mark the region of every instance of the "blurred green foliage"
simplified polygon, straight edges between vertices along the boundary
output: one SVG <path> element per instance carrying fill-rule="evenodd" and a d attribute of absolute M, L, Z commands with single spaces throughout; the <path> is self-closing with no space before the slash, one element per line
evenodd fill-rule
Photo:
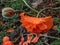
<path fill-rule="evenodd" d="M 56 40 L 49 45 L 60 45 L 60 40 Z"/>
<path fill-rule="evenodd" d="M 23 6 L 25 6 L 24 2 L 21 0 L 10 0 L 6 1 L 6 3 L 4 3 L 6 7 L 11 7 L 16 10 L 21 10 L 19 11 L 23 10 Z"/>

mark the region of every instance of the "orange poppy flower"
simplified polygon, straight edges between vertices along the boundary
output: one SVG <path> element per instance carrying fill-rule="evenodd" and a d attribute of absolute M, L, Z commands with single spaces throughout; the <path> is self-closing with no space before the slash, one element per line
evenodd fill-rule
<path fill-rule="evenodd" d="M 30 42 L 32 38 L 32 36 L 28 34 L 27 37 L 28 38 L 26 42 L 23 41 L 25 40 L 23 36 L 21 38 L 21 43 L 20 41 L 19 45 L 25 45 L 29 43 L 30 43 Z"/>
<path fill-rule="evenodd" d="M 36 43 L 41 35 L 37 35 L 39 36 L 35 35 L 37 36 L 33 38 L 32 35 L 28 34 L 27 36 L 28 38 L 26 42 L 27 43 L 31 43 L 29 42 Z"/>
<path fill-rule="evenodd" d="M 36 37 L 32 38 L 34 37 L 30 34 L 28 34 L 27 37 L 27 41 L 24 42 L 24 37 L 22 35 L 21 40 L 21 42 L 19 42 L 19 45 L 28 45 L 28 43 L 33 42 L 31 43 L 36 43 L 41 35 L 41 34 L 37 36 L 36 34 Z"/>
<path fill-rule="evenodd" d="M 35 35 L 37 36 L 33 39 L 32 40 L 31 42 L 34 43 L 38 42 L 39 38 L 40 36 L 41 38 L 41 34 L 37 35 L 39 36 Z"/>
<path fill-rule="evenodd" d="M 28 42 L 24 42 L 23 45 L 28 45 Z"/>
<path fill-rule="evenodd" d="M 3 45 L 13 45 L 13 42 L 9 40 L 9 37 L 7 36 L 6 35 L 3 39 Z"/>
<path fill-rule="evenodd" d="M 28 45 L 28 42 L 23 42 L 25 43 L 20 42 L 19 45 Z"/>
<path fill-rule="evenodd" d="M 11 42 L 13 41 L 6 41 L 8 42 L 4 42 L 3 45 L 15 45 Z"/>
<path fill-rule="evenodd" d="M 3 37 L 3 42 L 9 41 L 9 37 L 8 36 L 4 36 L 6 37 Z"/>
<path fill-rule="evenodd" d="M 51 16 L 39 18 L 35 17 L 26 16 L 24 15 L 25 13 L 24 12 L 20 14 L 21 18 L 20 22 L 22 23 L 22 26 L 26 28 L 28 32 L 35 33 L 37 34 L 44 33 L 51 29 L 53 25 L 53 18 Z"/>
<path fill-rule="evenodd" d="M 32 35 L 29 35 L 28 33 L 27 38 L 28 38 L 26 42 L 30 43 L 30 42 L 32 39 Z"/>
<path fill-rule="evenodd" d="M 24 37 L 22 35 L 21 40 L 21 42 L 24 42 Z"/>
<path fill-rule="evenodd" d="M 6 30 L 8 31 L 6 32 L 10 33 L 14 31 L 12 28 L 10 28 Z"/>

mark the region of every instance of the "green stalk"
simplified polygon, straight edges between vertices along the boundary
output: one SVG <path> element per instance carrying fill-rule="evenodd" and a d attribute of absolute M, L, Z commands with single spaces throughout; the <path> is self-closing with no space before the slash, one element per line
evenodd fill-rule
<path fill-rule="evenodd" d="M 56 10 L 59 9 L 60 9 L 60 7 L 55 7 L 57 8 L 51 8 Z"/>
<path fill-rule="evenodd" d="M 38 13 L 38 11 L 34 9 L 27 4 L 25 0 L 21 0 L 26 4 L 26 6 L 35 12 Z"/>
<path fill-rule="evenodd" d="M 45 8 L 39 11 L 36 10 L 31 7 L 27 4 L 25 0 L 21 0 L 26 4 L 26 6 L 35 12 L 38 13 L 36 17 L 38 17 L 40 13 L 42 14 L 44 14 L 40 12 L 44 11 L 45 9 L 49 9 L 47 8 Z"/>
<path fill-rule="evenodd" d="M 41 36 L 47 37 L 50 38 L 58 39 L 59 41 L 60 38 L 59 37 L 55 37 L 46 35 L 41 34 Z M 34 35 L 32 34 L 36 35 L 38 34 L 36 34 L 32 33 L 28 35 Z M 28 34 L 24 34 L 20 36 L 26 35 Z"/>
<path fill-rule="evenodd" d="M 50 8 L 48 7 L 42 9 L 38 12 L 37 17 L 39 17 L 39 13 L 40 14 L 45 10 Z"/>

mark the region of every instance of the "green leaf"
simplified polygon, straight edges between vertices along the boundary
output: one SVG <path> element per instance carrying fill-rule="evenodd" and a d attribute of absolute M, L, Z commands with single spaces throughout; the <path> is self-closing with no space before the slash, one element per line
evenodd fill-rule
<path fill-rule="evenodd" d="M 60 45 L 60 40 L 56 40 L 49 45 Z"/>
<path fill-rule="evenodd" d="M 6 1 L 5 6 L 10 7 L 11 7 L 16 10 L 16 9 L 21 11 L 22 9 L 23 11 L 23 6 L 25 6 L 24 2 L 21 0 L 17 0 L 13 1 L 13 0 L 12 1 L 10 0 L 8 1 Z M 27 2 L 28 0 L 25 1 Z"/>

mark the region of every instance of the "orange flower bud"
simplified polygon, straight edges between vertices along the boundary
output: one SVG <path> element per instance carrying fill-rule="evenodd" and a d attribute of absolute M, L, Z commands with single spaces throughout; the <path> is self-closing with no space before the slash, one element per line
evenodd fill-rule
<path fill-rule="evenodd" d="M 10 33 L 14 31 L 12 28 L 10 28 L 6 30 L 8 31 L 6 32 Z"/>

